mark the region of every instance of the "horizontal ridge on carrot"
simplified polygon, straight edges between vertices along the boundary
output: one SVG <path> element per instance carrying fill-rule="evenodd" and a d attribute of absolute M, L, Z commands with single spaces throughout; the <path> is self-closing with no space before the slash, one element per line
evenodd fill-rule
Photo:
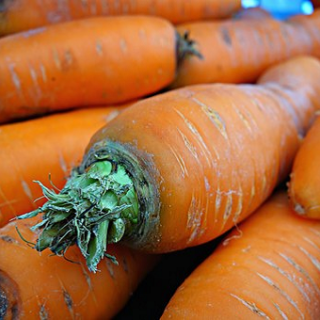
<path fill-rule="evenodd" d="M 0 61 L 0 72 L 1 76 L 0 89 L 0 123 L 38 114 L 44 114 L 54 111 L 84 106 L 105 105 L 126 102 L 156 92 L 171 83 L 175 77 L 178 60 L 192 51 L 192 41 L 184 37 L 179 37 L 172 24 L 162 18 L 141 16 L 127 16 L 125 17 L 97 17 L 63 23 L 33 30 L 6 37 L 0 39 L 1 56 Z"/>
<path fill-rule="evenodd" d="M 319 258 L 320 238 L 320 223 L 316 221 L 309 221 L 296 216 L 290 209 L 286 193 L 282 191 L 275 195 L 258 209 L 254 214 L 241 224 L 238 229 L 227 235 L 226 240 L 201 264 L 193 272 L 181 285 L 171 299 L 160 319 L 307 319 L 320 319 L 320 262 Z"/>
<path fill-rule="evenodd" d="M 35 248 L 40 251 L 48 248 L 57 255 L 76 242 L 87 259 L 88 268 L 95 272 L 96 265 L 103 255 L 107 242 L 112 243 L 122 241 L 135 248 L 149 252 L 167 252 L 201 244 L 221 235 L 252 213 L 271 193 L 277 184 L 288 175 L 294 157 L 300 144 L 300 140 L 308 128 L 316 110 L 320 109 L 320 101 L 317 96 L 320 89 L 320 61 L 311 57 L 299 57 L 274 67 L 264 74 L 257 85 L 236 85 L 218 84 L 191 86 L 152 97 L 134 104 L 125 110 L 120 115 L 94 135 L 86 150 L 82 163 L 73 173 L 59 194 L 47 188 L 42 189 L 48 200 L 41 208 L 19 217 L 22 219 L 32 217 L 44 211 L 43 221 L 33 228 L 41 231 Z"/>
<path fill-rule="evenodd" d="M 254 82 L 268 67 L 292 57 L 304 54 L 312 55 L 320 59 L 320 16 L 318 11 L 311 16 L 302 16 L 298 19 L 294 18 L 284 21 L 271 18 L 244 18 L 250 15 L 250 11 L 244 11 L 244 17 L 239 19 L 233 19 L 222 21 L 203 21 L 178 25 L 177 30 L 182 34 L 188 32 L 191 38 L 196 41 L 197 49 L 201 52 L 203 59 L 198 59 L 190 57 L 180 64 L 176 78 L 170 88 L 174 88 L 197 84 L 221 82 L 226 83 L 237 83 Z M 260 15 L 263 16 L 263 10 Z"/>
<path fill-rule="evenodd" d="M 63 2 L 59 1 L 16 0 L 2 0 L 3 3 L 0 14 L 0 35 L 4 35 L 51 24 L 94 16 L 131 15 L 139 14 L 144 15 L 160 16 L 174 23 L 178 23 L 195 20 L 226 18 L 241 8 L 241 0 L 226 0 L 222 1 L 218 0 L 148 0 L 102 0 L 79 0 Z"/>
<path fill-rule="evenodd" d="M 79 165 L 85 149 L 93 133 L 119 114 L 126 106 L 121 107 L 93 108 L 67 112 L 48 116 L 37 119 L 0 126 L 0 177 L 0 227 L 7 223 L 13 217 L 34 209 L 45 202 L 40 189 L 37 184 L 33 183 L 33 180 L 40 180 L 46 185 L 50 185 L 49 178 L 50 173 L 52 182 L 58 189 L 62 188 L 73 167 Z"/>
<path fill-rule="evenodd" d="M 17 227 L 23 237 L 32 241 L 36 241 L 36 235 L 30 231 L 31 221 L 16 221 L 8 224 L 0 230 L 0 319 L 9 319 L 111 319 L 125 305 L 140 282 L 159 260 L 159 256 L 143 254 L 122 246 L 110 246 L 110 253 L 118 260 L 118 266 L 108 259 L 101 262 L 98 267 L 101 272 L 94 274 L 87 272 L 85 265 L 85 260 L 77 247 L 71 248 L 65 258 L 50 256 L 49 252 L 40 254 L 34 250 L 30 250 L 27 245 L 19 236 L 16 230 Z"/>
<path fill-rule="evenodd" d="M 300 148 L 299 149 L 294 161 L 289 184 L 288 192 L 290 200 L 290 203 L 296 213 L 307 218 L 320 219 L 320 166 L 319 168 L 320 160 L 320 118 L 319 115 L 307 134 Z"/>

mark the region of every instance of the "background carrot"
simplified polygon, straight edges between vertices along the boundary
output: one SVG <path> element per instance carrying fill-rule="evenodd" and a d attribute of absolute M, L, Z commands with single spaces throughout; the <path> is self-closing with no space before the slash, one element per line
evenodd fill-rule
<path fill-rule="evenodd" d="M 40 254 L 34 250 L 30 250 L 27 245 L 19 236 L 16 230 L 16 226 L 25 238 L 34 241 L 37 236 L 29 230 L 30 224 L 25 221 L 19 221 L 15 223 L 10 223 L 0 230 L 0 319 L 110 319 L 123 307 L 144 276 L 148 273 L 158 260 L 159 256 L 148 256 L 120 246 L 110 246 L 110 250 L 120 265 L 116 265 L 107 259 L 98 265 L 101 272 L 93 275 L 88 273 L 85 266 L 85 262 L 77 247 L 71 247 L 66 256 L 69 261 L 60 257 L 52 257 L 48 251 Z"/>
<path fill-rule="evenodd" d="M 24 0 L 4 0 L 2 5 L 0 18 L 0 35 L 9 34 L 50 24 L 59 23 L 66 21 L 100 15 L 108 16 L 113 15 L 135 15 L 135 14 L 160 16 L 174 23 L 178 23 L 195 20 L 222 18 L 228 17 L 236 11 L 241 8 L 241 0 L 226 0 L 222 1 L 216 0 L 177 0 L 173 1 L 169 0 L 137 0 L 133 1 L 129 0 L 123 0 L 119 1 L 113 0 L 100 1 L 96 0 L 91 0 L 83 1 L 79 0 L 66 2 L 50 1 Z"/>
<path fill-rule="evenodd" d="M 48 113 L 52 111 L 84 106 L 105 105 L 119 103 L 150 94 L 162 88 L 172 82 L 176 72 L 178 52 L 176 48 L 178 44 L 175 28 L 167 21 L 156 17 L 128 16 L 126 17 L 95 18 L 74 21 L 42 28 L 0 39 L 1 54 L 0 61 L 0 72 L 1 76 L 0 91 L 0 123 L 33 115 Z"/>
<path fill-rule="evenodd" d="M 40 251 L 48 246 L 55 253 L 73 243 L 77 231 L 78 238 L 77 242 L 84 254 L 95 258 L 86 260 L 90 270 L 95 270 L 95 262 L 104 250 L 106 244 L 96 242 L 93 230 L 101 229 L 100 239 L 117 242 L 121 239 L 130 246 L 151 252 L 168 252 L 204 243 L 222 234 L 253 212 L 271 193 L 277 184 L 287 176 L 300 143 L 300 138 L 308 128 L 316 110 L 320 108 L 320 103 L 317 97 L 320 87 L 320 61 L 310 57 L 300 57 L 277 66 L 265 74 L 258 85 L 207 85 L 188 87 L 144 100 L 131 106 L 93 136 L 82 163 L 72 178 L 68 180 L 60 195 L 44 189 L 49 201 L 39 209 L 23 217 L 24 218 L 44 212 L 45 226 L 35 248 Z M 62 217 L 57 222 L 54 217 L 58 214 Z M 93 240 L 98 248 L 89 245 Z M 81 225 L 76 231 L 72 225 Z M 65 236 L 65 242 L 59 240 Z"/>
<path fill-rule="evenodd" d="M 295 158 L 292 171 L 290 177 L 289 189 L 288 190 L 291 204 L 296 213 L 302 216 L 309 218 L 320 219 L 320 171 L 319 167 L 320 159 L 320 118 L 318 116 L 315 122 L 306 136 Z"/>
<path fill-rule="evenodd" d="M 320 15 L 316 12 L 312 18 L 307 16 L 291 21 L 282 21 L 270 18 L 252 19 L 247 18 L 210 22 L 198 22 L 179 25 L 176 29 L 182 34 L 188 31 L 191 38 L 195 40 L 199 51 L 204 59 L 190 57 L 182 62 L 179 68 L 177 76 L 170 88 L 175 88 L 194 84 L 219 82 L 232 83 L 254 82 L 266 69 L 276 63 L 301 54 L 309 54 L 320 58 Z"/>
<path fill-rule="evenodd" d="M 79 164 L 91 136 L 94 132 L 119 114 L 124 107 L 93 108 L 62 113 L 28 121 L 0 126 L 0 177 L 0 226 L 4 225 L 10 219 L 15 216 L 32 210 L 37 206 L 44 203 L 45 199 L 41 197 L 41 188 L 32 180 L 40 180 L 46 185 L 50 185 L 49 178 L 50 173 L 53 184 L 58 188 L 62 188 L 70 172 L 71 168 Z"/>
<path fill-rule="evenodd" d="M 238 230 L 234 230 L 226 239 L 184 282 L 178 289 L 166 308 L 161 319 L 255 319 L 318 319 L 320 315 L 320 262 L 319 258 L 320 238 L 320 223 L 299 218 L 290 210 L 285 192 L 276 195 L 255 212 L 251 217 L 240 225 Z"/>

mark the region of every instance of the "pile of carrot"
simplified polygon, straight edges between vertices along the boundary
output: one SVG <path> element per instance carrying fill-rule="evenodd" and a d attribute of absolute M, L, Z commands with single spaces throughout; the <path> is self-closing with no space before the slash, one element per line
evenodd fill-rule
<path fill-rule="evenodd" d="M 200 248 L 203 244 L 215 241 L 221 243 L 174 291 L 155 317 L 163 319 L 256 319 L 316 319 L 320 318 L 320 64 L 320 12 L 315 1 L 313 14 L 292 16 L 286 20 L 278 20 L 261 7 L 243 9 L 240 0 L 144 1 L 47 1 L 5 0 L 0 3 L 0 306 L 0 319 L 112 319 L 123 309 L 142 281 L 168 253 Z"/>

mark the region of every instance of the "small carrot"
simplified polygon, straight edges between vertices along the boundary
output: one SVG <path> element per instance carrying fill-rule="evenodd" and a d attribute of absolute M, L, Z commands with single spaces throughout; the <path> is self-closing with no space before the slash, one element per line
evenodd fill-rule
<path fill-rule="evenodd" d="M 318 219 L 320 219 L 320 170 L 319 166 L 320 160 L 320 118 L 318 117 L 308 132 L 295 158 L 290 178 L 288 193 L 290 198 L 290 202 L 295 212 L 304 217 Z"/>
<path fill-rule="evenodd" d="M 134 104 L 125 110 L 115 119 L 95 134 L 88 145 L 84 159 L 59 194 L 47 188 L 42 188 L 49 201 L 37 210 L 19 217 L 28 218 L 44 212 L 43 222 L 34 228 L 42 230 L 35 248 L 40 251 L 48 247 L 56 254 L 76 242 L 87 259 L 88 269 L 95 271 L 97 261 L 101 259 L 107 241 L 111 243 L 121 241 L 135 248 L 149 252 L 167 252 L 201 244 L 221 235 L 253 212 L 271 193 L 277 184 L 287 176 L 300 143 L 300 138 L 307 129 L 316 109 L 320 109 L 320 101 L 317 96 L 320 89 L 320 61 L 311 57 L 299 57 L 272 68 L 262 77 L 258 85 L 227 85 L 219 84 L 193 86 L 149 98 Z M 94 246 L 97 230 L 103 240 Z"/>
<path fill-rule="evenodd" d="M 154 17 L 132 16 L 128 17 L 99 17 L 68 22 L 17 34 L 0 39 L 1 54 L 0 59 L 0 72 L 1 76 L 0 89 L 0 123 L 33 115 L 48 113 L 53 111 L 83 106 L 106 105 L 124 102 L 150 94 L 168 85 L 175 77 L 178 59 L 185 55 L 187 50 L 185 38 L 178 37 L 174 27 L 166 20 Z"/>
<path fill-rule="evenodd" d="M 3 0 L 0 15 L 0 35 L 4 35 L 57 23 L 94 16 L 133 15 L 139 14 L 144 15 L 160 16 L 174 23 L 178 23 L 197 20 L 222 18 L 226 18 L 241 8 L 241 0 L 226 0 L 222 1 L 218 0 L 148 0 L 124 0 L 120 1 L 114 0 L 106 0 L 102 1 L 94 0 L 89 0 L 83 1 L 79 0 L 66 2 L 52 1 L 22 0 Z"/>
<path fill-rule="evenodd" d="M 219 82 L 232 83 L 254 82 L 268 67 L 292 57 L 303 54 L 308 54 L 320 58 L 320 15 L 315 13 L 312 18 L 307 16 L 294 20 L 282 21 L 271 18 L 251 19 L 245 18 L 211 22 L 204 21 L 178 25 L 177 30 L 182 34 L 188 32 L 191 38 L 195 40 L 198 50 L 202 53 L 203 59 L 198 59 L 190 57 L 180 64 L 175 81 L 171 84 L 171 88 L 183 87 L 188 85 Z"/>
<path fill-rule="evenodd" d="M 30 223 L 25 221 L 19 221 L 15 223 L 10 223 L 0 230 L 0 319 L 110 319 L 123 307 L 145 275 L 149 272 L 159 259 L 156 255 L 149 256 L 120 246 L 110 246 L 110 252 L 117 260 L 119 265 L 115 265 L 110 259 L 101 262 L 98 267 L 101 272 L 94 274 L 87 272 L 84 259 L 77 247 L 70 248 L 64 259 L 57 257 L 53 257 L 48 253 L 40 254 L 34 250 L 28 250 L 27 246 L 17 233 L 16 226 L 23 237 L 35 242 L 36 235 L 30 231 Z"/>
<path fill-rule="evenodd" d="M 109 108 L 94 108 L 67 112 L 18 123 L 4 125 L 0 126 L 0 177 L 0 227 L 5 224 L 13 217 L 34 209 L 45 202 L 40 190 L 33 180 L 46 181 L 49 185 L 49 174 L 51 174 L 52 183 L 58 188 L 62 188 L 73 167 L 79 165 L 85 149 L 93 133 L 119 114 L 123 108 L 107 107 Z"/>
<path fill-rule="evenodd" d="M 319 257 L 320 239 L 320 223 L 315 221 L 309 221 L 296 216 L 290 209 L 285 192 L 279 192 L 269 200 L 235 230 L 227 236 L 226 240 L 199 266 L 192 273 L 177 290 L 164 311 L 161 319 L 298 319 L 320 319 L 320 261 Z"/>

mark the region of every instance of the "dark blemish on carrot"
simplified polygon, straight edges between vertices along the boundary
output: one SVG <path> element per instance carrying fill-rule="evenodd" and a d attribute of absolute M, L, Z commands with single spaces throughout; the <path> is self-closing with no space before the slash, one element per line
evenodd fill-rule
<path fill-rule="evenodd" d="M 73 307 L 73 302 L 70 295 L 69 294 L 66 290 L 63 290 L 63 294 L 64 300 L 69 310 L 71 310 Z"/>
<path fill-rule="evenodd" d="M 228 29 L 224 27 L 220 27 L 220 32 L 223 40 L 228 46 L 232 46 L 232 40 Z"/>
<path fill-rule="evenodd" d="M 126 259 L 124 257 L 123 260 L 123 268 L 126 273 L 128 273 L 129 269 L 128 268 L 128 264 Z"/>
<path fill-rule="evenodd" d="M 47 310 L 46 310 L 44 305 L 41 305 L 40 311 L 39 314 L 40 320 L 48 320 L 49 318 L 49 316 Z"/>
<path fill-rule="evenodd" d="M 20 299 L 18 287 L 16 283 L 4 271 L 0 270 L 0 319 L 6 319 L 9 315 L 11 320 L 19 320 L 19 311 Z"/>
<path fill-rule="evenodd" d="M 9 236 L 5 235 L 4 236 L 0 236 L 0 240 L 2 240 L 8 243 L 17 243 L 17 241 L 13 238 Z"/>

